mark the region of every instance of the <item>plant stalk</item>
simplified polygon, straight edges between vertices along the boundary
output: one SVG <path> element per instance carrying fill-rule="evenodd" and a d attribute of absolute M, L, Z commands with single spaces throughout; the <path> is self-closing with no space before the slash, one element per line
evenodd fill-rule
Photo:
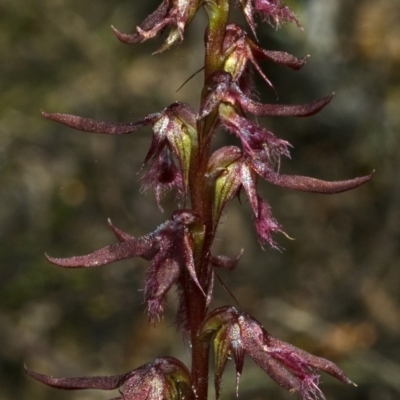
<path fill-rule="evenodd" d="M 218 121 L 218 116 L 215 111 L 203 120 L 198 122 L 198 148 L 192 159 L 189 182 L 190 197 L 193 211 L 201 217 L 205 229 L 204 240 L 200 243 L 196 243 L 194 253 L 196 272 L 203 289 L 207 293 L 210 283 L 211 272 L 209 263 L 210 251 L 213 239 L 212 201 L 213 195 L 207 183 L 207 166 L 209 158 L 212 132 L 216 128 Z M 187 300 L 192 350 L 192 384 L 196 394 L 197 400 L 206 400 L 208 391 L 208 380 L 209 346 L 198 339 L 198 333 L 207 312 L 206 298 L 186 273 Z M 205 82 L 209 75 L 222 69 L 223 63 L 223 43 L 226 25 L 228 21 L 229 11 L 229 0 L 218 0 L 206 4 L 205 6 L 209 20 L 209 24 L 205 36 Z M 205 96 L 207 89 L 205 84 L 201 96 Z"/>

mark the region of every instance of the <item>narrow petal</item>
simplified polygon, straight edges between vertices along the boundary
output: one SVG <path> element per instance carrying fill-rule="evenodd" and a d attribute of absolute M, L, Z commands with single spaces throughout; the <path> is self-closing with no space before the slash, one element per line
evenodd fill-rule
<path fill-rule="evenodd" d="M 132 236 L 116 227 L 112 222 L 111 219 L 108 219 L 107 221 L 111 229 L 116 237 L 119 241 L 120 242 L 124 242 L 132 240 L 135 240 L 135 237 Z"/>
<path fill-rule="evenodd" d="M 210 305 L 213 298 L 214 283 L 215 279 L 215 274 L 213 269 L 211 269 L 210 272 L 210 276 L 208 285 L 208 289 L 206 299 L 206 309 L 208 309 Z"/>
<path fill-rule="evenodd" d="M 47 119 L 55 121 L 63 124 L 75 129 L 87 132 L 113 135 L 126 134 L 131 133 L 151 123 L 158 114 L 153 114 L 148 116 L 142 120 L 135 123 L 129 123 L 125 124 L 121 123 L 111 123 L 103 121 L 99 121 L 89 118 L 85 118 L 78 116 L 68 114 L 54 113 L 48 113 L 42 112 L 42 116 Z"/>
<path fill-rule="evenodd" d="M 240 176 L 241 182 L 243 187 L 246 192 L 248 198 L 254 213 L 257 218 L 258 215 L 259 208 L 256 184 L 256 176 L 254 172 L 246 163 L 241 164 Z"/>
<path fill-rule="evenodd" d="M 246 351 L 256 364 L 260 367 L 277 383 L 284 388 L 290 391 L 300 391 L 301 387 L 301 380 L 296 377 L 284 366 L 270 355 L 266 350 L 265 337 L 265 331 L 262 327 L 259 322 L 255 320 L 248 315 L 243 313 L 245 317 L 241 324 L 242 338 L 245 351 Z"/>
<path fill-rule="evenodd" d="M 265 50 L 260 47 L 255 45 L 251 42 L 251 46 L 254 57 L 260 60 L 268 60 L 278 64 L 286 66 L 292 69 L 297 70 L 301 69 L 305 64 L 309 56 L 304 57 L 300 59 L 286 52 Z"/>
<path fill-rule="evenodd" d="M 328 104 L 329 104 L 333 97 L 333 95 L 302 105 L 292 105 L 270 104 L 264 104 L 256 102 L 248 98 L 242 93 L 240 93 L 237 99 L 242 107 L 247 111 L 257 116 L 280 116 L 303 117 L 311 116 L 317 113 Z"/>
<path fill-rule="evenodd" d="M 123 375 L 111 376 L 86 377 L 68 378 L 57 378 L 49 376 L 25 368 L 26 373 L 34 379 L 52 387 L 68 390 L 93 389 L 112 390 L 119 388 L 129 379 L 131 372 Z"/>
<path fill-rule="evenodd" d="M 120 31 L 113 26 L 111 26 L 112 29 L 115 35 L 120 42 L 127 44 L 132 44 L 139 43 L 143 40 L 142 39 L 141 35 L 137 32 L 132 34 L 128 34 L 120 32 Z"/>
<path fill-rule="evenodd" d="M 148 313 L 151 321 L 161 318 L 164 308 L 165 297 L 171 286 L 178 280 L 180 273 L 179 263 L 173 259 L 166 259 L 159 266 L 157 259 L 146 273 L 145 297 L 147 304 Z"/>
<path fill-rule="evenodd" d="M 372 178 L 373 174 L 348 180 L 338 181 L 325 181 L 309 177 L 292 175 L 285 175 L 276 173 L 270 170 L 266 171 L 262 171 L 262 168 L 256 168 L 257 173 L 269 182 L 276 185 L 296 190 L 324 194 L 332 194 L 344 192 L 355 188 L 367 182 Z"/>
<path fill-rule="evenodd" d="M 192 279 L 203 295 L 206 296 L 206 295 L 197 277 L 194 260 L 193 257 L 193 249 L 192 238 L 191 238 L 189 233 L 185 231 L 183 235 L 183 253 L 185 261 L 185 265 Z"/>
<path fill-rule="evenodd" d="M 163 0 L 160 6 L 151 14 L 144 20 L 140 26 L 140 29 L 144 31 L 148 31 L 152 29 L 164 19 L 167 15 L 168 11 L 170 7 L 170 0 Z M 122 42 L 130 44 L 139 43 L 143 41 L 143 37 L 139 33 L 131 34 L 123 34 L 113 27 L 112 28 L 118 39 Z"/>
<path fill-rule="evenodd" d="M 283 351 L 289 354 L 294 354 L 300 359 L 302 363 L 306 364 L 311 367 L 321 370 L 329 374 L 339 380 L 345 383 L 350 384 L 354 384 L 344 373 L 337 365 L 330 361 L 320 357 L 315 356 L 299 348 L 288 343 L 284 342 L 277 338 L 272 336 L 273 335 L 268 335 L 268 345 L 273 349 L 277 349 L 277 354 Z"/>
<path fill-rule="evenodd" d="M 269 355 L 265 352 L 258 351 L 260 352 L 249 351 L 249 354 L 256 364 L 261 368 L 279 385 L 287 390 L 292 391 L 301 391 L 302 384 L 300 379 L 296 377 L 286 368 L 280 363 L 274 359 Z"/>
<path fill-rule="evenodd" d="M 82 268 L 95 267 L 108 264 L 117 261 L 142 255 L 148 253 L 153 248 L 154 240 L 148 235 L 137 239 L 115 244 L 105 247 L 90 254 L 82 256 L 78 256 L 67 258 L 55 258 L 45 255 L 49 262 L 58 266 L 68 268 Z"/>
<path fill-rule="evenodd" d="M 111 229 L 118 240 L 120 242 L 126 242 L 132 240 L 136 240 L 136 238 L 132 236 L 118 228 L 112 223 L 111 219 L 108 219 L 108 223 Z M 149 251 L 139 256 L 146 260 L 151 260 L 159 250 L 157 246 L 153 246 Z"/>

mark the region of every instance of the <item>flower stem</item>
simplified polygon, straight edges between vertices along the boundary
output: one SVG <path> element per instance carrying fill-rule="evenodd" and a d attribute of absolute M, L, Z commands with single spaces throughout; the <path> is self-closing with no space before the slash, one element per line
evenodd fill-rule
<path fill-rule="evenodd" d="M 199 243 L 195 243 L 194 256 L 197 276 L 205 292 L 209 289 L 211 272 L 209 264 L 210 250 L 213 240 L 212 201 L 212 193 L 207 182 L 207 167 L 209 156 L 212 133 L 218 122 L 218 117 L 216 113 L 212 113 L 203 120 L 198 122 L 198 147 L 192 159 L 189 182 L 191 202 L 193 211 L 201 217 L 204 225 L 204 240 Z M 190 278 L 186 275 L 187 300 L 192 349 L 192 384 L 198 400 L 206 400 L 208 389 L 208 368 L 209 346 L 199 340 L 198 333 L 207 312 L 207 302 L 205 297 Z M 218 0 L 207 3 L 205 7 L 209 18 L 209 23 L 205 38 L 205 81 L 210 74 L 222 69 L 223 61 L 223 41 L 229 13 L 229 0 Z M 208 92 L 205 85 L 202 92 L 202 98 Z"/>

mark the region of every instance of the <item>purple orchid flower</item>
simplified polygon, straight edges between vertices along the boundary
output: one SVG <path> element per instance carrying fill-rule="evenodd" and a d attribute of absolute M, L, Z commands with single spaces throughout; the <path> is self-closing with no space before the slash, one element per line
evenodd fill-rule
<path fill-rule="evenodd" d="M 80 390 L 89 389 L 110 390 L 119 389 L 122 395 L 112 400 L 160 400 L 161 398 L 167 400 L 180 400 L 184 398 L 190 400 L 195 398 L 191 385 L 191 379 L 190 374 L 186 366 L 176 359 L 172 357 L 164 357 L 162 358 L 157 358 L 154 362 L 145 364 L 137 369 L 122 375 L 112 376 L 83 377 L 71 378 L 57 378 L 39 373 L 25 368 L 26 373 L 33 378 L 38 381 L 54 388 L 68 390 Z M 126 385 L 122 390 L 119 387 Z"/>
<path fill-rule="evenodd" d="M 183 36 L 186 26 L 190 24 L 199 7 L 199 0 L 189 0 L 185 1 L 177 0 L 163 0 L 160 6 L 151 14 L 145 19 L 141 25 L 137 27 L 137 33 L 131 34 L 123 34 L 113 27 L 112 28 L 118 39 L 122 42 L 129 44 L 141 43 L 149 39 L 153 38 L 159 33 L 163 31 L 167 26 L 171 27 L 170 33 L 162 46 L 156 53 L 162 52 L 169 48 L 174 44 L 183 40 Z"/>
<path fill-rule="evenodd" d="M 200 331 L 200 337 L 208 343 L 214 335 L 215 371 L 215 387 L 217 400 L 219 399 L 222 376 L 228 359 L 233 358 L 236 368 L 236 389 L 238 394 L 239 379 L 242 373 L 245 353 L 249 355 L 257 365 L 263 369 L 274 381 L 284 388 L 292 392 L 298 392 L 304 400 L 324 399 L 324 395 L 318 387 L 319 377 L 317 370 L 324 371 L 344 383 L 353 384 L 340 368 L 328 360 L 318 357 L 274 337 L 267 332 L 258 321 L 246 313 L 237 311 L 234 307 L 220 307 L 211 312 L 205 320 Z"/>

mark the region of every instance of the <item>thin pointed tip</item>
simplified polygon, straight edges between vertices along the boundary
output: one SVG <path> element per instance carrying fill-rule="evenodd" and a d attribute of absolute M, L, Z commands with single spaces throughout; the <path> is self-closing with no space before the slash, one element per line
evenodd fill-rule
<path fill-rule="evenodd" d="M 47 254 L 49 253 L 45 253 L 45 257 L 47 261 L 51 263 L 51 264 L 58 265 L 56 261 L 57 259 Z"/>

